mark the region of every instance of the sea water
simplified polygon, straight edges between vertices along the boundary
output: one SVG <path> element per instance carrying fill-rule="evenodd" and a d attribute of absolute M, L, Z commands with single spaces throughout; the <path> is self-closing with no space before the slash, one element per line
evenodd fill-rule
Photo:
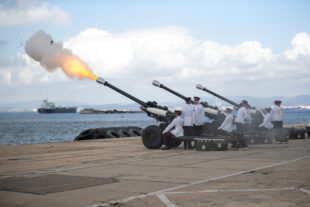
<path fill-rule="evenodd" d="M 156 124 L 156 120 L 149 117 L 143 113 L 124 113 L 102 114 L 89 114 L 67 113 L 42 114 L 31 112 L 26 113 L 0 113 L 0 145 L 14 145 L 38 143 L 49 142 L 73 141 L 77 135 L 84 130 L 91 128 L 99 128 L 123 126 L 136 126 L 144 128 L 145 127 L 152 124 Z"/>
<path fill-rule="evenodd" d="M 98 128 L 124 126 L 137 126 L 142 128 L 154 124 L 159 124 L 156 120 L 148 116 L 144 113 L 125 113 L 103 114 L 81 114 L 77 113 L 59 114 L 41 114 L 33 112 L 23 113 L 0 113 L 0 145 L 13 145 L 28 144 L 48 142 L 54 142 L 73 141 L 78 134 L 84 130 L 91 128 Z M 290 124 L 301 123 L 304 118 L 307 123 L 310 119 L 310 110 L 285 110 L 285 124 Z"/>

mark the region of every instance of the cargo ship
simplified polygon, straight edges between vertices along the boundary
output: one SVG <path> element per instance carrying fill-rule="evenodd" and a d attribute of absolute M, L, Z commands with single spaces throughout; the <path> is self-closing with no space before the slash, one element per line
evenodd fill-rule
<path fill-rule="evenodd" d="M 77 108 L 75 107 L 57 107 L 56 108 L 55 103 L 47 101 L 49 100 L 47 99 L 45 100 L 43 100 L 41 105 L 39 109 L 38 107 L 38 113 L 75 113 L 77 112 Z"/>

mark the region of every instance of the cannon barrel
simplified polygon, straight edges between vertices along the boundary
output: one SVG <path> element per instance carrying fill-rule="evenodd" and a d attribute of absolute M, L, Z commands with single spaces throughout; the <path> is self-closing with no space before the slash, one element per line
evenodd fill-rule
<path fill-rule="evenodd" d="M 202 90 L 215 96 L 218 98 L 219 98 L 228 103 L 238 108 L 240 108 L 239 104 L 236 103 L 216 93 L 212 91 L 211 91 L 199 84 L 197 84 L 196 88 L 200 90 Z"/>
<path fill-rule="evenodd" d="M 155 79 L 152 83 L 153 85 L 157 87 L 162 88 L 167 91 L 179 97 L 184 100 L 187 98 L 188 97 L 186 97 L 179 93 L 165 86 L 158 81 L 156 80 Z M 190 102 L 194 103 L 193 101 Z"/>
<path fill-rule="evenodd" d="M 203 103 L 204 109 L 206 114 L 209 118 L 214 119 L 216 115 L 218 115 L 220 112 L 217 107 L 213 107 L 207 104 L 208 103 Z M 152 83 L 154 86 L 162 88 L 171 93 L 185 100 L 188 97 L 186 97 L 179 93 L 165 86 L 158 81 L 156 80 L 155 79 Z M 191 100 L 192 105 L 195 102 Z"/>
<path fill-rule="evenodd" d="M 98 83 L 108 87 L 116 91 L 134 101 L 141 105 L 140 108 L 143 111 L 149 116 L 155 119 L 160 122 L 165 122 L 158 125 L 160 126 L 152 125 L 151 125 L 143 129 L 142 136 L 142 141 L 145 147 L 149 148 L 150 149 L 157 149 L 161 147 L 163 143 L 163 141 L 162 132 L 169 122 L 171 122 L 174 117 L 172 112 L 169 111 L 167 107 L 158 106 L 156 102 L 145 102 L 129 94 L 114 86 L 110 84 L 102 78 L 100 77 L 95 81 Z M 180 145 L 181 144 L 181 140 L 176 139 L 172 142 L 168 144 L 172 147 L 176 147 Z"/>
<path fill-rule="evenodd" d="M 208 126 L 206 130 L 207 132 L 211 132 L 218 128 L 225 118 L 225 115 L 216 107 L 211 106 L 206 102 L 200 102 L 200 103 L 203 107 L 205 112 L 205 116 L 213 120 L 211 125 Z M 160 83 L 159 81 L 155 80 L 154 80 L 152 84 L 157 87 L 162 88 L 171 93 L 185 100 L 186 98 L 186 97 L 174 91 Z M 193 103 L 194 103 L 194 101 L 190 101 Z"/>
<path fill-rule="evenodd" d="M 135 97 L 114 86 L 109 83 L 102 78 L 100 77 L 98 78 L 97 78 L 96 82 L 100 84 L 102 84 L 116 91 L 132 100 L 136 102 L 144 107 L 147 107 L 147 103 L 146 103 Z"/>
<path fill-rule="evenodd" d="M 253 117 L 253 121 L 251 123 L 253 128 L 257 126 L 261 123 L 262 123 L 263 118 L 262 113 L 261 111 L 257 110 L 254 108 L 250 108 L 249 110 L 252 117 Z M 240 108 L 240 105 L 218 94 L 214 92 L 207 89 L 201 85 L 199 84 L 197 84 L 196 88 L 200 90 L 202 90 L 211 94 L 221 99 L 234 106 L 238 109 Z"/>
<path fill-rule="evenodd" d="M 140 108 L 143 111 L 147 113 L 147 115 L 157 120 L 158 121 L 168 123 L 172 120 L 173 116 L 173 113 L 167 110 L 169 109 L 166 107 L 159 106 L 156 102 L 145 102 L 133 96 L 114 86 L 103 79 L 104 78 L 99 77 L 96 81 L 98 83 L 108 87 L 116 91 L 132 100 L 141 105 Z"/>

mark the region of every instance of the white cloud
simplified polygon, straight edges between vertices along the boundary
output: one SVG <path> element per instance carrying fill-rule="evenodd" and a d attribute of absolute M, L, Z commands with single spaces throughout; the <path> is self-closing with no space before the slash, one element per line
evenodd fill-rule
<path fill-rule="evenodd" d="M 96 29 L 87 29 L 65 43 L 65 47 L 72 49 L 74 53 L 82 57 L 96 73 L 108 77 L 117 77 L 121 74 L 136 76 L 140 74 L 147 74 L 161 76 L 170 76 L 188 79 L 203 75 L 222 76 L 225 74 L 230 74 L 246 79 L 268 78 L 267 72 L 280 72 L 287 69 L 287 61 L 291 62 L 293 68 L 302 62 L 298 61 L 292 62 L 290 57 L 300 53 L 308 58 L 310 54 L 309 37 L 306 33 L 297 34 L 292 41 L 292 47 L 282 54 L 274 54 L 270 48 L 264 48 L 260 42 L 256 41 L 245 41 L 236 46 L 222 45 L 218 43 L 209 41 L 200 41 L 193 38 L 186 29 L 177 27 L 165 27 L 163 28 L 136 30 L 119 34 L 110 34 L 109 32 Z M 253 78 L 258 75 L 260 77 Z"/>
<path fill-rule="evenodd" d="M 0 86 L 9 85 L 10 85 L 11 81 L 11 71 L 8 69 L 4 69 L 0 70 Z"/>
<path fill-rule="evenodd" d="M 165 27 L 159 28 L 134 30 L 118 34 L 112 34 L 106 31 L 95 29 L 87 29 L 64 43 L 69 48 L 88 63 L 95 73 L 108 79 L 125 79 L 133 81 L 140 86 L 155 79 L 168 80 L 172 87 L 184 87 L 183 83 L 206 83 L 215 88 L 219 87 L 226 88 L 227 93 L 263 96 L 286 95 L 294 95 L 308 92 L 306 84 L 300 91 L 299 79 L 310 79 L 310 36 L 305 33 L 298 33 L 292 40 L 292 46 L 281 54 L 274 54 L 271 48 L 266 48 L 258 41 L 246 41 L 234 46 L 220 44 L 216 42 L 198 40 L 192 37 L 185 28 L 177 27 Z M 283 85 L 287 80 L 293 85 Z"/>
<path fill-rule="evenodd" d="M 101 76 L 110 82 L 143 100 L 171 101 L 177 98 L 151 85 L 152 80 L 157 79 L 166 85 L 185 95 L 195 95 L 204 96 L 194 87 L 199 83 L 225 96 L 230 95 L 248 95 L 264 97 L 273 96 L 291 96 L 303 94 L 309 94 L 310 66 L 310 36 L 305 33 L 298 33 L 292 40 L 291 48 L 277 54 L 273 53 L 271 48 L 266 48 L 258 41 L 246 41 L 236 45 L 225 45 L 210 41 L 196 40 L 185 28 L 177 27 L 165 27 L 159 28 L 134 30 L 116 34 L 94 28 L 87 29 L 64 43 L 64 47 L 68 48 L 86 62 L 96 75 Z M 81 102 L 98 103 L 108 103 L 131 102 L 111 90 L 100 87 L 91 81 L 75 81 L 68 78 L 59 70 L 54 73 L 48 73 L 37 63 L 24 54 L 20 54 L 14 62 L 20 62 L 24 63 L 10 70 L 11 74 L 10 82 L 14 84 L 16 79 L 20 84 L 49 87 L 53 90 L 58 90 L 57 95 L 67 98 L 70 90 L 70 98 Z"/>
<path fill-rule="evenodd" d="M 292 60 L 296 59 L 298 56 L 299 55 L 308 56 L 310 53 L 310 36 L 306 33 L 303 32 L 298 34 L 293 38 L 291 42 L 292 48 L 284 52 L 284 53 L 286 56 L 288 58 Z"/>
<path fill-rule="evenodd" d="M 17 1 L 0 3 L 0 26 L 13 26 L 29 24 L 29 23 L 44 22 L 52 23 L 58 25 L 63 25 L 68 24 L 70 20 L 68 14 L 57 6 L 46 3 L 39 3 L 34 0 L 15 0 Z"/>

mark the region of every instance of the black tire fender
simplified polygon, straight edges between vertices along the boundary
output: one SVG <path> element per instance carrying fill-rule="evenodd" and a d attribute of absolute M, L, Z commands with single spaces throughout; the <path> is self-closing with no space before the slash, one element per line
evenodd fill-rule
<path fill-rule="evenodd" d="M 107 133 L 107 138 L 120 138 L 121 136 L 118 132 L 118 131 L 112 129 L 108 129 L 110 130 L 107 130 L 106 135 Z"/>
<path fill-rule="evenodd" d="M 96 128 L 96 139 L 103 139 L 108 137 L 106 133 L 106 128 Z"/>
<path fill-rule="evenodd" d="M 159 126 L 155 125 L 151 125 L 147 127 L 143 130 L 142 137 L 142 141 L 145 147 L 146 147 L 149 149 L 159 149 L 162 145 L 163 144 L 162 131 Z"/>
<path fill-rule="evenodd" d="M 130 128 L 128 131 L 128 132 L 132 137 L 141 136 L 142 134 L 141 133 L 141 129 Z"/>
<path fill-rule="evenodd" d="M 128 129 L 122 128 L 118 130 L 118 132 L 121 138 L 122 137 L 130 137 L 131 136 L 127 130 Z"/>
<path fill-rule="evenodd" d="M 96 139 L 95 134 L 96 136 L 96 131 L 93 129 L 88 129 L 83 131 L 73 140 L 76 141 L 85 140 Z"/>

